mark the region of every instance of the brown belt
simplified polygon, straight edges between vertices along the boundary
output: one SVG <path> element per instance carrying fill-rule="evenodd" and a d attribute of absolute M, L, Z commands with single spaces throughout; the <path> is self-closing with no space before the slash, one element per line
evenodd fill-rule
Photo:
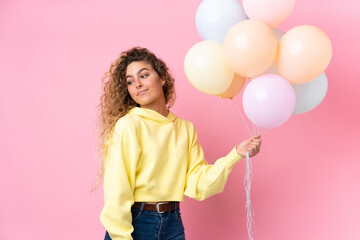
<path fill-rule="evenodd" d="M 165 203 L 161 202 L 160 202 L 156 204 L 145 204 L 144 209 L 144 210 L 155 211 L 161 213 L 170 211 L 174 211 L 175 209 L 180 207 L 180 203 L 176 201 L 176 202 Z M 142 204 L 141 202 L 135 202 L 132 207 L 138 209 L 140 209 Z"/>

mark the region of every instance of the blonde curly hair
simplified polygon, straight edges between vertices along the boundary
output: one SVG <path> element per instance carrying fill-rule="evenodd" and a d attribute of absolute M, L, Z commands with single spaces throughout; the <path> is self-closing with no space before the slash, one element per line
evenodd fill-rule
<path fill-rule="evenodd" d="M 106 144 L 111 134 L 118 119 L 127 114 L 129 110 L 139 105 L 132 99 L 127 89 L 126 74 L 127 66 L 131 63 L 137 61 L 144 61 L 151 65 L 154 70 L 159 74 L 160 78 L 164 79 L 165 81 L 163 88 L 166 104 L 168 109 L 173 106 L 176 97 L 174 85 L 174 79 L 170 73 L 168 68 L 165 63 L 146 48 L 135 47 L 121 53 L 119 57 L 111 64 L 109 71 L 105 73 L 101 81 L 101 88 L 103 92 L 100 98 L 100 103 L 97 107 L 98 111 L 98 119 L 96 125 L 98 140 L 97 145 L 97 151 L 100 157 L 100 162 L 95 185 L 91 191 L 95 190 L 101 183 L 103 179 L 105 168 L 105 152 Z"/>

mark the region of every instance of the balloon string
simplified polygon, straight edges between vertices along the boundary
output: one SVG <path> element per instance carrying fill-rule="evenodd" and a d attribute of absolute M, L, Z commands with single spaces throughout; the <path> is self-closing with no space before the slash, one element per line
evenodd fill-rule
<path fill-rule="evenodd" d="M 243 122 L 249 132 L 250 135 L 253 136 L 246 122 L 247 121 L 245 121 L 240 108 L 235 100 L 233 102 L 235 103 L 236 107 L 240 114 Z"/>
<path fill-rule="evenodd" d="M 269 128 L 268 130 L 266 130 L 262 133 L 262 137 L 266 135 L 270 130 Z"/>
<path fill-rule="evenodd" d="M 255 128 L 255 124 L 251 122 L 251 123 L 253 134 L 254 136 L 256 133 Z"/>
<path fill-rule="evenodd" d="M 246 171 L 244 183 L 245 188 L 246 192 L 246 203 L 245 208 L 247 215 L 247 227 L 249 240 L 253 240 L 253 236 L 254 232 L 252 229 L 254 225 L 255 228 L 255 224 L 252 215 L 255 214 L 252 207 L 250 195 L 251 186 L 252 176 L 252 162 L 250 157 L 249 156 L 249 150 L 246 155 Z"/>
<path fill-rule="evenodd" d="M 252 178 L 252 162 L 250 156 L 249 157 L 250 152 L 248 151 L 246 155 L 246 170 L 245 174 L 244 185 L 246 192 L 246 202 L 245 207 L 247 218 L 247 227 L 249 240 L 253 240 L 254 230 L 253 232 L 253 227 L 256 229 L 254 221 L 252 216 L 255 215 L 254 211 L 252 207 L 251 199 L 250 194 Z M 267 130 L 262 134 L 263 129 L 258 127 L 250 121 L 254 135 L 259 135 L 260 132 L 263 136 L 269 131 Z M 253 136 L 252 132 L 249 128 L 244 118 L 240 108 L 236 101 L 234 101 L 237 109 L 239 112 L 243 122 L 251 136 Z"/>

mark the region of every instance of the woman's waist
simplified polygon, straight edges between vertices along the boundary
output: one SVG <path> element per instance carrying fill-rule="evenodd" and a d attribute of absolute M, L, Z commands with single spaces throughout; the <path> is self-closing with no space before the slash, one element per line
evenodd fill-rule
<path fill-rule="evenodd" d="M 171 189 L 147 188 L 135 188 L 133 193 L 134 201 L 135 202 L 144 202 L 156 204 L 160 202 L 182 201 L 184 201 L 184 196 L 183 187 L 179 187 L 175 186 L 175 187 Z"/>
<path fill-rule="evenodd" d="M 178 201 L 162 201 L 160 202 L 134 202 L 133 206 L 132 204 L 132 209 L 140 209 L 140 211 L 142 210 L 155 211 L 161 213 L 171 211 L 179 210 L 180 208 L 180 202 Z"/>
<path fill-rule="evenodd" d="M 159 202 L 146 202 L 146 204 L 150 204 L 155 205 L 159 203 L 166 204 L 168 204 L 172 201 L 161 201 Z"/>

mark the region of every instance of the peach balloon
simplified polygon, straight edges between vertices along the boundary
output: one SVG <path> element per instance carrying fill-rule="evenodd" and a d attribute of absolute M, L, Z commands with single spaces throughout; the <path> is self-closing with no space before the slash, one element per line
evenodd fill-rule
<path fill-rule="evenodd" d="M 231 99 L 239 93 L 242 89 L 245 84 L 246 80 L 246 78 L 237 74 L 234 74 L 234 77 L 230 86 L 225 92 L 219 95 L 219 97 L 223 98 L 227 98 Z"/>
<path fill-rule="evenodd" d="M 244 9 L 247 15 L 250 19 L 260 21 L 264 23 L 270 27 L 270 28 L 274 28 L 278 26 L 286 20 L 289 16 L 293 10 L 295 5 L 295 0 L 243 0 Z"/>
<path fill-rule="evenodd" d="M 225 37 L 223 45 L 225 57 L 231 68 L 238 74 L 249 78 L 258 76 L 268 70 L 273 63 L 275 59 L 277 51 L 277 40 L 272 31 L 268 26 L 261 22 L 253 20 L 245 20 L 234 25 L 228 32 Z"/>
<path fill-rule="evenodd" d="M 279 74 L 288 80 L 292 84 L 301 84 L 310 81 L 320 75 L 326 69 L 330 62 L 332 54 L 332 47 L 329 37 L 320 29 L 310 25 L 302 25 L 293 28 L 286 32 L 280 40 L 278 48 L 278 54 L 276 58 L 276 66 Z"/>

